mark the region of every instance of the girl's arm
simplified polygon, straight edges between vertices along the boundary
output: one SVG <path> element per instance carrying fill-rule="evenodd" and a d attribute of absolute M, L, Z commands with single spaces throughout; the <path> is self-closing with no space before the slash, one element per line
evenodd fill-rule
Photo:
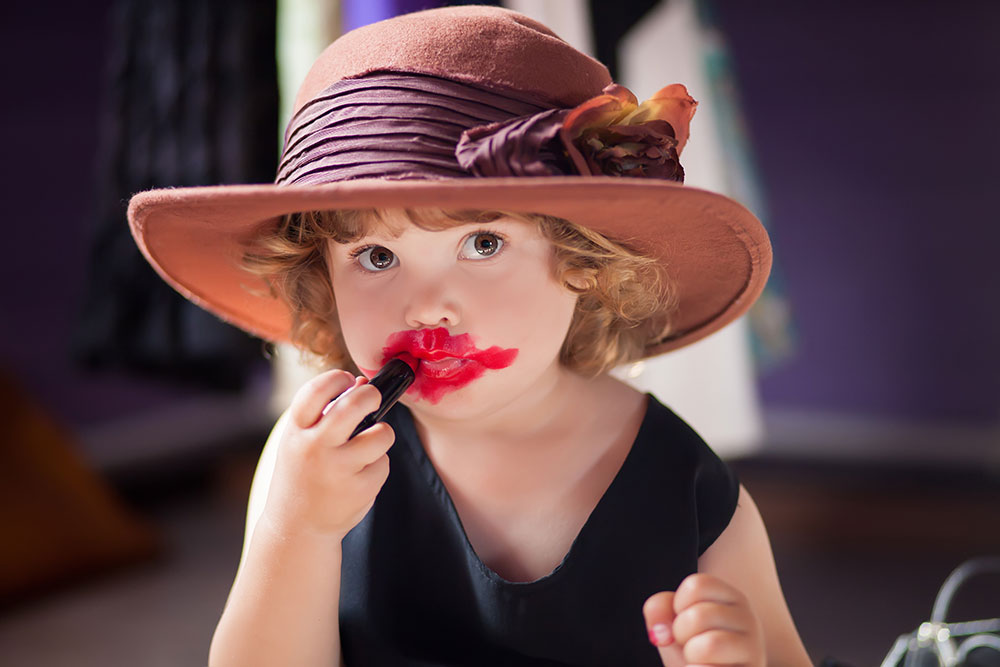
<path fill-rule="evenodd" d="M 699 572 L 716 576 L 742 592 L 749 600 L 763 628 L 768 666 L 791 667 L 810 666 L 812 663 L 795 627 L 781 588 L 771 547 L 764 523 L 757 507 L 747 490 L 741 484 L 737 508 L 729 525 L 716 541 L 699 557 Z"/>
<path fill-rule="evenodd" d="M 268 665 L 342 665 L 338 621 L 341 566 L 341 543 L 340 538 L 306 534 L 286 535 L 263 518 L 256 525 L 244 559 L 241 563 L 230 595 L 212 640 L 209 657 L 209 667 Z"/>
<path fill-rule="evenodd" d="M 727 528 L 699 559 L 699 572 L 686 578 L 675 592 L 659 592 L 647 600 L 644 610 L 651 641 L 658 646 L 665 666 L 674 667 L 698 663 L 722 664 L 737 663 L 759 667 L 808 667 L 812 664 L 794 625 L 781 589 L 766 529 L 756 506 L 747 491 L 741 485 L 737 508 Z"/>
<path fill-rule="evenodd" d="M 393 440 L 391 428 L 380 423 L 347 442 L 347 437 L 360 420 L 379 406 L 380 394 L 341 370 L 320 375 L 301 389 L 264 447 L 251 490 L 244 550 L 236 578 L 210 647 L 210 667 L 273 665 L 343 665 L 339 633 L 339 604 L 342 538 L 365 516 L 389 472 L 386 452 Z M 324 415 L 324 407 L 340 393 L 332 408 Z"/>

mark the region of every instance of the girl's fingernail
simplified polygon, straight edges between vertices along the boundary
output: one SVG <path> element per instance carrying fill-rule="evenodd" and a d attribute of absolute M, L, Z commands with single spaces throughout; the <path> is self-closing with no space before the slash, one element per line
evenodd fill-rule
<path fill-rule="evenodd" d="M 339 395 L 335 399 L 328 402 L 320 414 L 324 416 L 332 409 L 336 401 L 345 397 L 355 390 L 363 383 L 360 378 L 356 378 L 354 384 Z"/>
<path fill-rule="evenodd" d="M 654 624 L 648 631 L 650 641 L 653 645 L 660 646 L 667 646 L 673 642 L 673 636 L 671 630 L 666 624 Z"/>

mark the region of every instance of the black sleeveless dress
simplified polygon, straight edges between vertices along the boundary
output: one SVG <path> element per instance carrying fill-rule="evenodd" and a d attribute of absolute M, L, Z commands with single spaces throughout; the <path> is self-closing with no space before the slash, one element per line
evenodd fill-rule
<path fill-rule="evenodd" d="M 697 571 L 697 559 L 726 528 L 735 510 L 739 489 L 735 475 L 684 421 L 651 396 L 638 435 L 620 470 L 579 533 L 561 564 L 547 576 L 527 584 L 506 581 L 481 562 L 468 541 L 448 492 L 424 452 L 409 411 L 399 403 L 388 416 L 397 438 L 389 453 L 391 472 L 369 513 L 344 539 L 340 615 L 342 650 L 347 667 L 379 665 L 447 666 L 662 666 L 656 649 L 648 642 L 641 605 L 653 592 L 674 590 L 685 577 Z"/>

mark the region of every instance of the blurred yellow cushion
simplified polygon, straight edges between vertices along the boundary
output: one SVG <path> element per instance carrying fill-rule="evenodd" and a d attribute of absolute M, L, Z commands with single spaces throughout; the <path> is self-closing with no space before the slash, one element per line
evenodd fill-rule
<path fill-rule="evenodd" d="M 0 447 L 0 606 L 109 569 L 151 557 L 161 549 L 160 541 L 152 527 L 125 507 L 107 483 L 86 465 L 69 434 L 64 431 L 5 374 L 0 373 L 0 419 L 4 425 Z"/>

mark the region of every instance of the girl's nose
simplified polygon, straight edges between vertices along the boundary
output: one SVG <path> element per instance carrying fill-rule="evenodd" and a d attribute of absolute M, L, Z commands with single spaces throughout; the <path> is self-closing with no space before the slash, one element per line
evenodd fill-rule
<path fill-rule="evenodd" d="M 413 288 L 410 292 L 410 296 L 405 307 L 405 320 L 407 325 L 412 328 L 434 328 L 441 326 L 451 328 L 457 326 L 461 320 L 461 310 L 453 292 L 441 280 Z"/>

